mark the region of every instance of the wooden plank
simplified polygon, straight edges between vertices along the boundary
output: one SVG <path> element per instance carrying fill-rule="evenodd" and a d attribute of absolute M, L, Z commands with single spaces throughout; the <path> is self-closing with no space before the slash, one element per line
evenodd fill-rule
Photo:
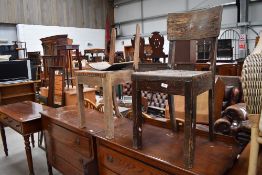
<path fill-rule="evenodd" d="M 51 24 L 51 20 L 53 20 L 50 18 L 54 17 L 52 15 L 53 13 L 51 8 L 50 8 L 52 1 L 53 0 L 41 0 L 40 3 L 40 8 L 42 12 L 41 15 L 41 22 L 44 26 L 45 25 Z M 49 11 L 49 13 L 44 13 L 47 11 Z"/>
<path fill-rule="evenodd" d="M 104 28 L 105 26 L 106 16 L 105 9 L 114 7 L 109 6 L 107 1 L 103 0 L 32 0 L 0 0 L 0 23 L 8 23 L 15 24 L 19 23 L 28 24 L 54 25 L 63 26 L 79 27 L 100 28 Z"/>
<path fill-rule="evenodd" d="M 212 37 L 218 37 L 220 30 L 222 15 L 223 6 L 218 6 L 213 8 L 201 10 L 182 13 L 172 13 L 168 15 L 167 24 L 167 28 L 168 40 L 172 41 L 173 40 L 194 40 Z M 187 35 L 184 35 L 186 31 Z"/>

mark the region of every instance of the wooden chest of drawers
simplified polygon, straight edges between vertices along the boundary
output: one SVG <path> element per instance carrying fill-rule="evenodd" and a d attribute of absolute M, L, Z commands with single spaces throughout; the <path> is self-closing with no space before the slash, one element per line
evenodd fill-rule
<path fill-rule="evenodd" d="M 110 173 L 112 174 L 127 175 L 168 175 L 168 174 L 164 172 L 152 167 L 125 155 L 118 152 L 107 147 L 103 146 L 99 146 L 98 151 L 99 156 L 100 170 L 100 174 L 102 175 Z M 108 170 L 111 169 L 112 171 Z"/>
<path fill-rule="evenodd" d="M 50 119 L 44 118 L 42 120 L 46 144 L 48 154 L 47 155 L 48 162 L 54 167 L 60 171 L 64 174 L 73 175 L 87 174 L 91 171 L 96 171 L 91 167 L 94 162 L 93 140 L 92 135 L 82 136 L 70 130 L 52 122 Z"/>
<path fill-rule="evenodd" d="M 98 171 L 96 157 L 94 141 L 96 139 L 88 132 L 93 132 L 100 131 L 100 127 L 94 127 L 94 129 L 87 127 L 84 129 L 79 129 L 77 124 L 78 120 L 77 119 L 76 110 L 70 108 L 63 108 L 69 110 L 59 111 L 59 109 L 53 109 L 53 113 L 49 109 L 49 113 L 42 113 L 42 126 L 44 133 L 47 152 L 47 158 L 48 164 L 49 174 L 52 174 L 52 166 L 58 170 L 65 175 L 97 175 Z M 90 111 L 94 116 L 95 111 Z M 94 118 L 99 116 L 95 115 Z M 52 113 L 51 115 L 48 114 Z"/>

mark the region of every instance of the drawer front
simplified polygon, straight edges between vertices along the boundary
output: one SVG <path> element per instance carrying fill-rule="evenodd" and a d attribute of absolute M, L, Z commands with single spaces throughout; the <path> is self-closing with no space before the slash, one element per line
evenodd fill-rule
<path fill-rule="evenodd" d="M 99 165 L 104 166 L 109 169 L 121 175 L 167 175 L 167 173 L 161 171 L 145 164 L 134 159 L 117 152 L 108 148 L 103 146 L 99 146 L 99 152 L 98 150 L 99 158 Z"/>
<path fill-rule="evenodd" d="M 119 175 L 115 173 L 103 166 L 99 169 L 99 171 L 100 175 Z"/>
<path fill-rule="evenodd" d="M 50 136 L 56 140 L 69 147 L 75 151 L 81 153 L 84 157 L 88 158 L 93 159 L 93 154 L 92 139 L 91 135 L 90 137 L 86 137 L 80 136 L 64 128 L 52 123 L 49 123 L 47 126 Z"/>
<path fill-rule="evenodd" d="M 52 141 L 52 148 L 53 154 L 54 154 L 65 160 L 70 163 L 73 167 L 77 168 L 79 171 L 83 172 L 87 171 L 88 165 L 88 164 L 90 161 L 90 159 L 88 158 L 86 158 L 81 154 L 75 151 L 68 146 L 65 145 L 54 139 Z"/>
<path fill-rule="evenodd" d="M 1 120 L 4 125 L 5 123 L 5 125 L 10 127 L 20 133 L 22 132 L 22 128 L 21 123 L 20 123 L 9 117 L 3 114 L 1 114 Z"/>
<path fill-rule="evenodd" d="M 53 155 L 52 158 L 52 166 L 53 166 L 58 170 L 64 175 L 84 175 L 84 172 L 82 172 L 77 169 L 69 163 L 63 159 L 56 155 Z"/>

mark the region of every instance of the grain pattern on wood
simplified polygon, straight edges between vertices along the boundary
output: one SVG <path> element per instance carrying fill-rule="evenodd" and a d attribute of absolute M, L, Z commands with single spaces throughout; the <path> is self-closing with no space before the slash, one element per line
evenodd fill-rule
<path fill-rule="evenodd" d="M 184 13 L 172 13 L 168 14 L 167 25 L 167 30 L 168 40 L 187 40 L 191 39 L 195 40 L 205 38 L 214 37 L 218 37 L 218 36 L 220 32 L 220 25 L 222 17 L 222 11 L 223 7 L 221 6 L 217 6 L 219 7 L 213 7 L 213 8 L 195 11 L 188 12 Z"/>
<path fill-rule="evenodd" d="M 0 0 L 0 23 L 23 24 L 38 24 L 42 25 L 79 27 L 98 28 L 104 28 L 104 23 L 105 25 L 107 10 L 113 17 L 113 6 L 108 1 L 104 0 L 41 0 L 4 0 Z"/>

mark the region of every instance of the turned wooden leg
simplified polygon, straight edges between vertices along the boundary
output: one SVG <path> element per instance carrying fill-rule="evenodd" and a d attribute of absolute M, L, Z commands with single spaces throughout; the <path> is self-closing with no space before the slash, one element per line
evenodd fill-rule
<path fill-rule="evenodd" d="M 169 112 L 170 116 L 171 126 L 173 131 L 176 132 L 178 129 L 176 121 L 174 105 L 174 96 L 169 94 L 168 97 Z"/>
<path fill-rule="evenodd" d="M 48 161 L 47 163 L 48 171 L 49 175 L 53 175 L 52 167 L 50 163 Z"/>
<path fill-rule="evenodd" d="M 42 131 L 38 132 L 38 147 L 40 147 L 42 141 L 41 138 L 42 140 L 41 136 L 41 132 Z"/>
<path fill-rule="evenodd" d="M 185 126 L 184 133 L 185 134 L 184 141 L 184 159 L 185 167 L 188 168 L 192 168 L 193 164 L 194 156 L 195 136 L 192 127 L 192 125 L 194 129 L 195 122 L 194 124 L 196 109 L 196 100 L 194 96 L 192 86 L 192 82 L 186 82 L 185 85 Z"/>
<path fill-rule="evenodd" d="M 33 164 L 31 151 L 30 142 L 30 138 L 29 140 L 30 135 L 25 135 L 27 136 L 24 136 L 25 149 L 27 158 L 28 165 L 30 173 L 30 175 L 34 175 Z"/>
<path fill-rule="evenodd" d="M 133 88 L 132 96 L 133 114 L 133 147 L 136 149 L 141 149 L 142 147 L 142 111 L 141 105 L 142 107 L 141 100 L 141 92 L 137 87 L 137 83 L 136 81 L 132 81 L 132 90 Z"/>
<path fill-rule="evenodd" d="M 31 139 L 32 147 L 36 147 L 35 146 L 34 134 L 31 134 Z"/>
<path fill-rule="evenodd" d="M 2 140 L 4 149 L 5 155 L 8 156 L 8 149 L 7 145 L 5 131 L 4 126 L 1 122 L 0 125 L 0 127 Z"/>

